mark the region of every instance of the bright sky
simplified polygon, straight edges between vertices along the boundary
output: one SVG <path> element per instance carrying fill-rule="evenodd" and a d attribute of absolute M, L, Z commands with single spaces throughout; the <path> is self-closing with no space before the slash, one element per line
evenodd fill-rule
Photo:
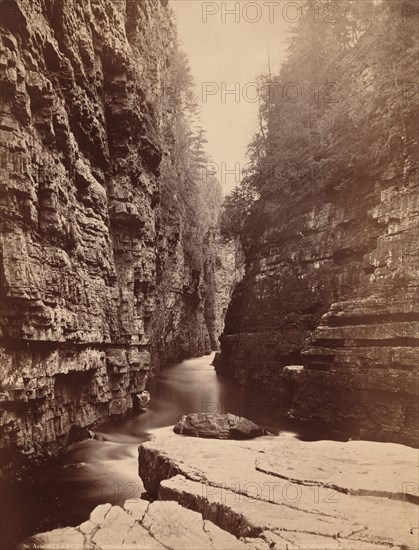
<path fill-rule="evenodd" d="M 278 1 L 229 1 L 173 0 L 169 3 L 177 16 L 179 38 L 183 49 L 188 55 L 201 111 L 202 124 L 207 133 L 207 151 L 219 167 L 218 176 L 226 193 L 238 183 L 235 173 L 227 174 L 228 170 L 234 172 L 237 162 L 242 169 L 246 162 L 245 158 L 247 147 L 258 125 L 258 106 L 254 84 L 258 75 L 268 72 L 268 51 L 270 55 L 272 72 L 277 72 L 284 55 L 288 33 L 293 21 L 298 20 L 298 2 Z M 236 9 L 235 15 L 227 13 Z M 228 94 L 229 89 L 238 93 Z"/>

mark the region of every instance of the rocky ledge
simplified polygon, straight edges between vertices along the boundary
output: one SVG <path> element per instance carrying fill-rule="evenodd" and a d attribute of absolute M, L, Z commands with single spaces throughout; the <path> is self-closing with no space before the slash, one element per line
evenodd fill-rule
<path fill-rule="evenodd" d="M 266 436 L 250 441 L 209 440 L 176 435 L 170 427 L 156 432 L 154 440 L 142 444 L 139 449 L 139 472 L 152 503 L 145 500 L 127 501 L 123 509 L 117 506 L 103 505 L 94 510 L 89 520 L 76 528 L 66 528 L 39 535 L 22 544 L 20 550 L 32 547 L 42 548 L 79 549 L 141 548 L 200 549 L 208 548 L 221 550 L 237 548 L 286 550 L 297 549 L 352 550 L 396 548 L 404 550 L 417 547 L 418 517 L 417 450 L 398 444 L 352 441 L 344 443 L 331 441 L 305 442 L 285 435 L 280 437 Z"/>

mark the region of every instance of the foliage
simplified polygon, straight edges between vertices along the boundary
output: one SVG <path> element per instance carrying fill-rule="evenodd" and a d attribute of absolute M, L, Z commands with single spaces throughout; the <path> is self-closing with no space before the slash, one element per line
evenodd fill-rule
<path fill-rule="evenodd" d="M 382 0 L 374 2 L 361 2 L 357 0 L 341 0 L 334 2 L 306 0 L 303 18 L 291 33 L 287 57 L 278 75 L 264 77 L 265 84 L 261 88 L 260 115 L 260 130 L 254 137 L 249 148 L 250 168 L 241 188 L 233 192 L 224 203 L 222 221 L 225 235 L 235 236 L 250 229 L 244 221 L 251 219 L 254 224 L 262 222 L 273 202 L 286 208 L 307 194 L 328 192 L 348 181 L 355 182 L 382 177 L 396 178 L 401 184 L 417 170 L 417 136 L 415 127 L 418 115 L 416 76 L 418 69 L 418 36 L 415 29 L 415 17 L 406 15 L 404 3 L 400 0 Z M 250 188 L 258 200 L 246 200 Z M 339 8 L 335 16 L 329 11 L 332 4 Z"/>
<path fill-rule="evenodd" d="M 220 233 L 222 238 L 226 242 L 242 238 L 247 229 L 249 220 L 252 213 L 254 204 L 258 198 L 256 190 L 249 185 L 242 184 L 229 193 L 224 200 L 220 216 Z"/>
<path fill-rule="evenodd" d="M 205 133 L 200 124 L 199 115 L 193 89 L 193 81 L 188 63 L 187 57 L 175 42 L 171 63 L 166 72 L 165 79 L 164 108 L 166 114 L 163 130 L 167 151 L 163 161 L 161 170 L 162 208 L 162 216 L 166 227 L 178 223 L 180 230 L 180 237 L 186 261 L 193 270 L 200 271 L 203 265 L 203 249 L 205 236 L 211 228 L 215 228 L 221 203 L 221 187 L 215 176 L 207 173 L 206 167 L 211 163 L 205 151 Z"/>

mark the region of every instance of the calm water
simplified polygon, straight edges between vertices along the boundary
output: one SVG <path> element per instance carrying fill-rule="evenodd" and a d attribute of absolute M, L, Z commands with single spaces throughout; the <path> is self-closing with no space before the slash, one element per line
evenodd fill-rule
<path fill-rule="evenodd" d="M 3 488 L 2 505 L 2 525 L 10 525 L 3 534 L 1 549 L 7 550 L 28 535 L 53 529 L 59 526 L 76 525 L 87 519 L 93 508 L 102 503 L 122 504 L 128 498 L 138 497 L 145 491 L 138 475 L 138 444 L 150 438 L 155 429 L 175 424 L 183 414 L 194 412 L 230 412 L 249 418 L 278 436 L 288 436 L 311 440 L 333 438 L 332 434 L 320 433 L 318 429 L 287 423 L 280 415 L 281 405 L 270 392 L 235 385 L 233 381 L 217 376 L 211 364 L 213 359 L 213 355 L 185 361 L 165 370 L 149 383 L 148 388 L 151 393 L 150 408 L 119 423 L 105 425 L 99 433 L 105 441 L 89 440 L 71 445 L 56 464 L 44 468 L 19 485 Z"/>

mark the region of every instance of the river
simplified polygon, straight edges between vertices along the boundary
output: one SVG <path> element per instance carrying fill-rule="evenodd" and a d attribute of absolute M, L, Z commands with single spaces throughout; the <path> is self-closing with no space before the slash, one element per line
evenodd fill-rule
<path fill-rule="evenodd" d="M 147 384 L 151 395 L 151 402 L 148 410 L 129 417 L 120 422 L 103 426 L 98 433 L 104 441 L 93 439 L 73 444 L 67 448 L 58 461 L 32 474 L 31 478 L 9 487 L 3 488 L 2 505 L 3 525 L 7 525 L 7 539 L 3 539 L 2 548 L 13 548 L 23 537 L 62 526 L 77 525 L 87 519 L 93 508 L 102 503 L 122 504 L 126 499 L 138 497 L 145 491 L 138 473 L 138 444 L 151 438 L 155 429 L 175 424 L 183 414 L 194 412 L 230 412 L 253 420 L 277 436 L 313 440 L 336 437 L 311 427 L 288 422 L 281 415 L 281 404 L 276 401 L 274 394 L 266 390 L 240 386 L 230 379 L 219 377 L 212 366 L 213 355 L 184 361 L 163 371 Z"/>

